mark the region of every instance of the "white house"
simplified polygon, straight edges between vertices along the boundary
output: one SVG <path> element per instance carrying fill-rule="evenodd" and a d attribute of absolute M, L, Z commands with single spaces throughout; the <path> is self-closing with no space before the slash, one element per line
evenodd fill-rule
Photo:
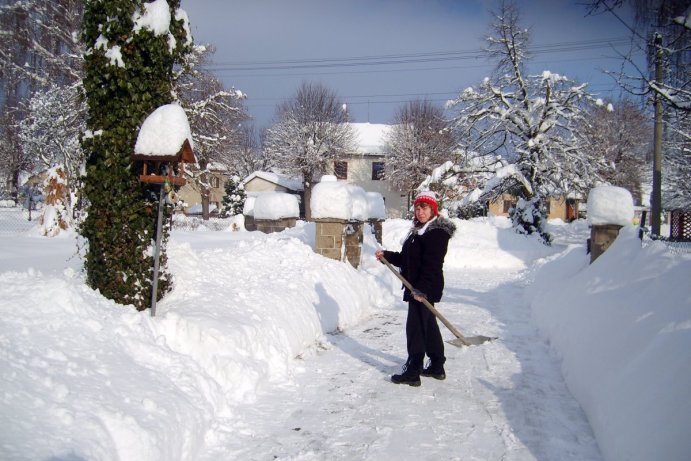
<path fill-rule="evenodd" d="M 392 218 L 402 217 L 408 211 L 409 205 L 406 193 L 393 189 L 388 181 L 383 180 L 383 174 L 385 166 L 384 141 L 390 126 L 385 124 L 353 123 L 352 125 L 356 132 L 358 146 L 356 151 L 333 163 L 333 173 L 338 179 L 352 183 L 361 187 L 366 191 L 380 193 L 383 197 L 386 205 L 387 217 Z"/>

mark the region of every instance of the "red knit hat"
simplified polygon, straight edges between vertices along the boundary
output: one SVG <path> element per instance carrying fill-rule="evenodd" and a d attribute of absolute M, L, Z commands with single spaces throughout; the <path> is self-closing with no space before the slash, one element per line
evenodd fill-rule
<path fill-rule="evenodd" d="M 420 203 L 424 203 L 429 204 L 431 208 L 434 216 L 438 216 L 438 206 L 435 193 L 432 191 L 423 191 L 418 194 L 414 202 L 414 206 Z"/>

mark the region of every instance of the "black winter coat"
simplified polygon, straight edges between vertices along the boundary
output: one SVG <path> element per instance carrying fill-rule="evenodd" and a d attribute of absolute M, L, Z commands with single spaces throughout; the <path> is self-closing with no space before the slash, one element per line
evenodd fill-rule
<path fill-rule="evenodd" d="M 456 227 L 451 221 L 440 216 L 428 223 L 427 227 L 423 226 L 414 227 L 409 234 L 404 242 L 400 252 L 384 251 L 384 257 L 392 264 L 400 268 L 403 275 L 415 289 L 423 293 L 432 304 L 441 300 L 444 285 L 443 266 L 449 240 L 454 234 Z M 409 301 L 413 297 L 408 289 L 404 288 L 404 301 Z"/>

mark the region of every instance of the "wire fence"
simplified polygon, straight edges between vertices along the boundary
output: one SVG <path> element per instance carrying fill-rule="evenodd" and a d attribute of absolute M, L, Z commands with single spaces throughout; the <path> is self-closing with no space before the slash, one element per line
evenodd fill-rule
<path fill-rule="evenodd" d="M 12 206 L 8 207 L 0 207 L 0 235 L 9 235 L 25 233 L 37 224 L 37 220 L 40 215 L 40 210 L 34 209 L 30 209 L 19 206 Z"/>
<path fill-rule="evenodd" d="M 642 247 L 646 247 L 656 242 L 660 242 L 666 246 L 668 252 L 675 255 L 691 254 L 691 240 L 683 240 L 671 239 L 665 236 L 652 234 L 644 229 L 641 232 Z"/>
<path fill-rule="evenodd" d="M 228 230 L 233 226 L 233 222 L 232 218 L 209 217 L 208 220 L 204 220 L 201 216 L 187 216 L 183 214 L 174 214 L 172 220 L 172 229 L 190 231 L 204 229 L 215 231 L 224 231 Z"/>

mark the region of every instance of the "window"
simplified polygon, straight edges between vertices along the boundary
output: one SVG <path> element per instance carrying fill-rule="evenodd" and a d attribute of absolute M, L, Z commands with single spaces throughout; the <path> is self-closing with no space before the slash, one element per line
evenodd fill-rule
<path fill-rule="evenodd" d="M 220 186 L 220 181 L 218 177 L 216 176 L 211 176 L 210 181 L 211 187 L 214 188 L 219 188 Z"/>
<path fill-rule="evenodd" d="M 384 162 L 373 162 L 372 165 L 372 175 L 371 179 L 374 180 L 382 180 L 384 176 Z"/>
<path fill-rule="evenodd" d="M 503 200 L 503 212 L 505 213 L 509 213 L 511 208 L 515 208 L 516 201 L 514 198 L 510 198 L 505 196 Z"/>
<path fill-rule="evenodd" d="M 334 173 L 337 178 L 343 180 L 347 179 L 348 171 L 348 163 L 345 161 L 335 161 L 334 164 Z"/>

